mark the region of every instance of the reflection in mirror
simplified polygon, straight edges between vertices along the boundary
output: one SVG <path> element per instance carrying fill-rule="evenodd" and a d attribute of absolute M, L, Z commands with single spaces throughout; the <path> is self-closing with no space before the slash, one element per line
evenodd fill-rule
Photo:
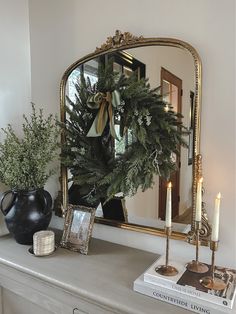
<path fill-rule="evenodd" d="M 188 148 L 181 147 L 179 156 L 174 153 L 172 157 L 176 165 L 177 170 L 172 173 L 170 179 L 173 185 L 172 194 L 172 206 L 173 230 L 182 233 L 187 233 L 191 230 L 192 212 L 192 194 L 193 172 L 192 164 L 193 148 L 193 143 L 192 139 L 194 128 L 194 104 L 195 74 L 194 61 L 192 56 L 189 52 L 179 48 L 162 46 L 147 46 L 143 47 L 133 48 L 104 55 L 90 60 L 81 64 L 71 72 L 66 83 L 66 95 L 70 101 L 75 102 L 77 95 L 76 85 L 80 85 L 80 79 L 81 73 L 93 86 L 97 81 L 98 65 L 101 60 L 105 63 L 108 59 L 112 57 L 113 63 L 113 70 L 123 74 L 128 78 L 134 71 L 139 78 L 147 78 L 152 89 L 161 86 L 162 95 L 167 104 L 166 111 L 172 110 L 183 115 L 182 119 L 183 125 L 187 127 L 189 131 L 189 139 L 185 139 L 190 144 Z M 137 193 L 131 197 L 126 197 L 125 200 L 117 198 L 105 204 L 101 201 L 97 208 L 96 216 L 103 219 L 150 227 L 163 229 L 165 224 L 166 191 L 167 181 L 156 175 L 154 179 L 154 186 L 143 193 L 140 188 Z M 120 137 L 113 142 L 115 154 L 124 154 L 126 147 L 133 141 L 132 134 L 129 130 L 123 138 Z M 69 188 L 69 202 L 73 204 L 77 204 L 79 192 L 81 194 L 81 187 L 78 192 L 75 184 L 70 183 Z M 115 130 L 118 135 L 120 121 L 118 116 L 115 120 Z"/>

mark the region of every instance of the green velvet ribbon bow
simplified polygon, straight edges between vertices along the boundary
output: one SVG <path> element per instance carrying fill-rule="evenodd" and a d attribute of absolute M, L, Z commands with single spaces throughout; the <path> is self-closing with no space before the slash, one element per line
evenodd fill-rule
<path fill-rule="evenodd" d="M 99 92 L 94 95 L 90 96 L 87 102 L 87 106 L 92 109 L 99 109 L 97 114 L 94 120 L 92 125 L 87 134 L 87 137 L 96 137 L 101 136 L 107 123 L 109 117 L 109 123 L 111 135 L 116 139 L 118 139 L 118 138 L 115 131 L 114 120 L 114 116 L 113 109 L 118 107 L 121 101 L 120 100 L 120 93 L 116 90 L 112 92 L 107 92 L 105 93 Z"/>

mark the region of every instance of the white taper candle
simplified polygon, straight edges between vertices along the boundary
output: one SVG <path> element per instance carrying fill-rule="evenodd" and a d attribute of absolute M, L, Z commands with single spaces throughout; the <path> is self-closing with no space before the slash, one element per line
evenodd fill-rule
<path fill-rule="evenodd" d="M 216 198 L 215 201 L 215 207 L 213 216 L 212 231 L 211 240 L 214 241 L 218 241 L 219 239 L 219 225 L 220 207 L 221 195 L 222 194 L 218 193 Z"/>
<path fill-rule="evenodd" d="M 172 209 L 172 199 L 171 197 L 172 185 L 170 181 L 167 186 L 166 203 L 166 215 L 165 226 L 167 227 L 171 227 L 171 223 Z"/>
<path fill-rule="evenodd" d="M 201 178 L 198 180 L 197 187 L 196 204 L 196 208 L 195 221 L 201 222 L 199 221 L 201 221 L 202 211 L 202 186 L 203 178 Z"/>

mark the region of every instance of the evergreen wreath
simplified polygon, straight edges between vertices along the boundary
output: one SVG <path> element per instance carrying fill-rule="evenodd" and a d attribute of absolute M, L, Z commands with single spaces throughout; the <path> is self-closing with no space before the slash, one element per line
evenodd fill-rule
<path fill-rule="evenodd" d="M 66 111 L 67 119 L 62 125 L 65 131 L 66 140 L 62 148 L 62 163 L 71 171 L 73 183 L 80 186 L 86 199 L 91 202 L 102 197 L 108 200 L 120 192 L 125 196 L 133 196 L 139 188 L 143 191 L 153 186 L 154 174 L 168 179 L 172 171 L 176 170 L 176 165 L 173 159 L 173 154 L 179 154 L 180 146 L 187 146 L 183 138 L 188 133 L 181 121 L 181 115 L 173 111 L 171 107 L 166 111 L 168 104 L 164 101 L 159 88 L 151 89 L 147 79 L 138 80 L 135 74 L 128 78 L 113 71 L 113 60 L 110 60 L 107 65 L 99 64 L 98 73 L 98 80 L 96 84 L 92 85 L 89 79 L 85 79 L 82 73 L 76 85 L 76 101 L 74 102 L 67 97 Z M 130 132 L 133 139 L 121 155 L 114 152 L 114 142 L 118 137 L 123 138 L 126 132 Z M 119 136 L 115 132 L 114 122 L 119 120 Z"/>

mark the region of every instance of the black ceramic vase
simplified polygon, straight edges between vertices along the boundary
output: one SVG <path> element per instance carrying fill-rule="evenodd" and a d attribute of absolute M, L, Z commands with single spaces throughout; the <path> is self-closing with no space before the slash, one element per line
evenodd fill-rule
<path fill-rule="evenodd" d="M 85 196 L 89 193 L 89 190 L 85 191 L 82 188 L 82 187 L 77 184 L 73 183 L 69 189 L 68 193 L 69 199 L 69 204 L 76 205 L 78 205 L 90 207 L 95 207 L 95 208 L 99 205 L 100 201 L 99 199 L 95 199 L 93 202 L 89 202 L 86 198 Z"/>
<path fill-rule="evenodd" d="M 3 194 L 0 201 L 0 208 L 4 215 L 6 224 L 9 231 L 14 237 L 16 241 L 21 244 L 33 244 L 33 234 L 38 231 L 47 229 L 51 219 L 52 215 L 52 199 L 50 194 L 46 191 L 42 189 L 36 189 L 38 190 L 26 191 L 8 191 Z M 4 199 L 11 194 L 11 198 L 6 207 L 2 205 L 6 202 Z"/>
<path fill-rule="evenodd" d="M 117 197 L 115 197 L 109 200 L 110 201 L 105 202 L 105 198 L 101 198 L 102 209 L 103 211 L 103 216 L 105 219 L 114 220 L 122 222 L 125 222 L 125 210 L 123 202 L 123 198 Z"/>

